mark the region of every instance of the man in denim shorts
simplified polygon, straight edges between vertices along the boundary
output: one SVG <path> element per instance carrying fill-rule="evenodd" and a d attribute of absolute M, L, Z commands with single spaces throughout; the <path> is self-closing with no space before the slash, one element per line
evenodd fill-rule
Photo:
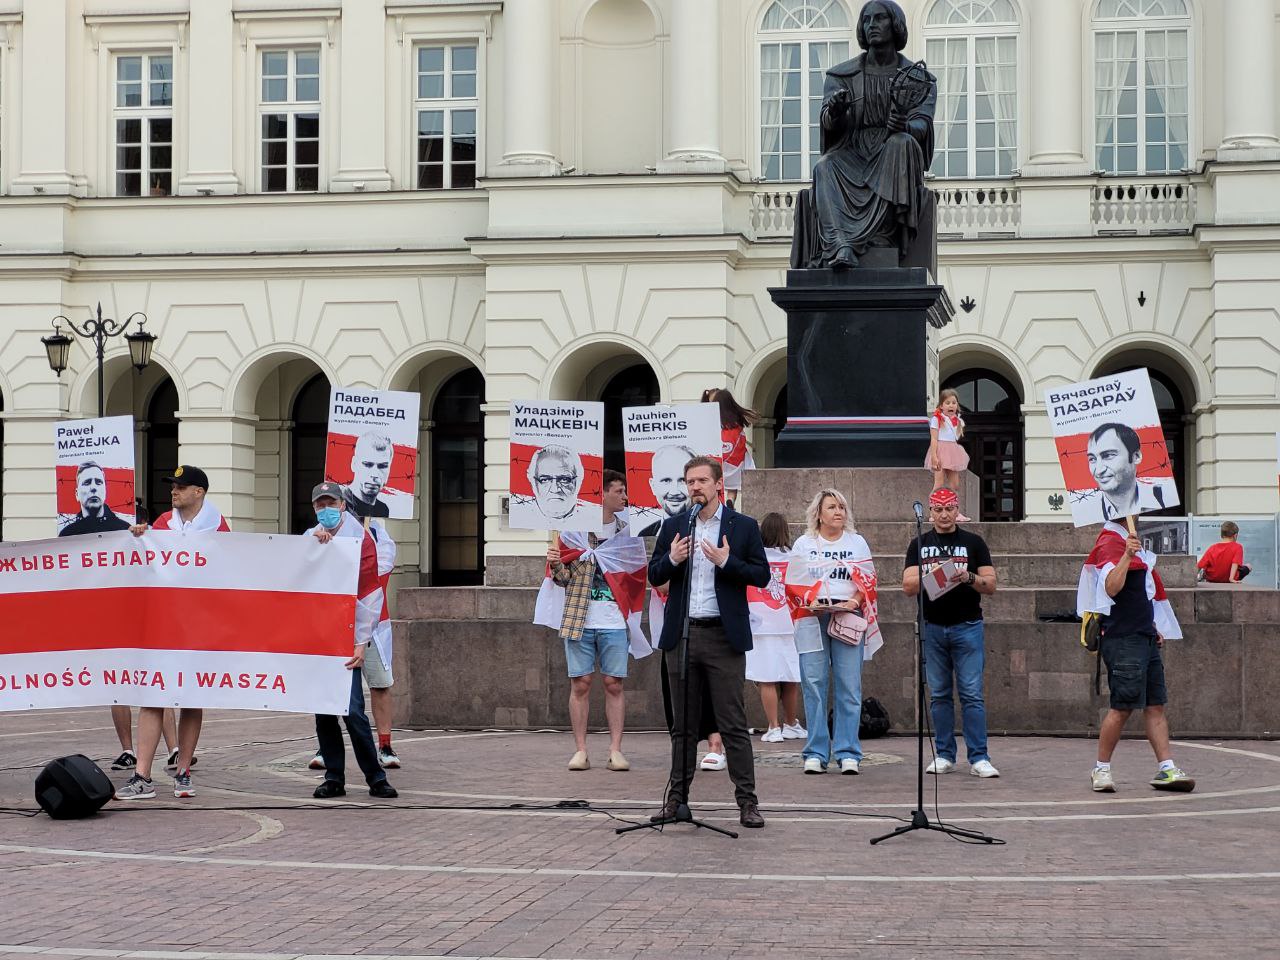
<path fill-rule="evenodd" d="M 1124 537 L 1117 525 L 1107 523 L 1085 568 L 1094 567 L 1112 604 L 1103 615 L 1100 654 L 1107 667 L 1111 706 L 1099 730 L 1098 758 L 1091 777 L 1094 792 L 1115 792 L 1110 762 L 1129 716 L 1135 710 L 1142 710 L 1146 736 L 1160 765 L 1150 784 L 1157 789 L 1184 792 L 1193 790 L 1196 782 L 1176 766 L 1172 760 L 1165 706 L 1167 696 L 1161 652 L 1165 639 L 1157 629 L 1155 610 L 1147 579 L 1154 576 L 1153 557 L 1141 558 L 1142 546 L 1136 535 Z"/>
<path fill-rule="evenodd" d="M 579 772 L 590 768 L 586 742 L 590 692 L 597 665 L 603 678 L 606 716 L 610 737 L 610 755 L 606 767 L 615 771 L 629 770 L 629 763 L 620 750 L 625 714 L 623 683 L 628 671 L 629 639 L 626 619 L 595 559 L 587 557 L 563 564 L 559 547 L 554 543 L 547 554 L 552 579 L 565 589 L 564 613 L 560 628 L 571 684 L 569 711 L 576 747 L 568 769 Z M 624 510 L 627 505 L 625 477 L 617 471 L 605 470 L 602 476 L 603 504 L 603 526 L 599 534 L 588 535 L 592 549 L 609 538 L 629 536 Z"/>

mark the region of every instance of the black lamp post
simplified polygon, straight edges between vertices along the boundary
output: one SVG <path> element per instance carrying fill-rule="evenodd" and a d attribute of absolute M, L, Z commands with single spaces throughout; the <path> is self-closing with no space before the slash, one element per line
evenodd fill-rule
<path fill-rule="evenodd" d="M 72 338 L 61 331 L 58 321 L 65 321 L 78 337 L 93 341 L 96 350 L 98 401 L 98 417 L 104 416 L 104 388 L 103 371 L 105 347 L 108 339 L 123 334 L 129 348 L 132 365 L 140 372 L 149 364 L 156 336 L 144 330 L 147 319 L 143 312 L 134 312 L 122 323 L 102 316 L 102 306 L 98 303 L 95 316 L 91 316 L 80 328 L 70 318 L 60 315 L 53 319 L 54 334 L 42 338 L 51 369 L 59 376 L 67 368 Z M 124 333 L 134 319 L 139 317 L 135 331 Z"/>

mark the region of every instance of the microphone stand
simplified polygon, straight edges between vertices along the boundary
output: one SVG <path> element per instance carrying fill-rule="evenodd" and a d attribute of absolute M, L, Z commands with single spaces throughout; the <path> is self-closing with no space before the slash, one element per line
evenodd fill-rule
<path fill-rule="evenodd" d="M 679 679 L 682 699 L 680 731 L 683 736 L 680 760 L 683 769 L 688 769 L 688 753 L 693 752 L 696 759 L 697 734 L 689 729 L 689 679 L 688 675 L 690 618 L 693 572 L 693 536 L 697 516 L 701 508 L 695 504 L 691 512 L 688 533 L 690 550 L 685 562 L 684 608 L 680 644 L 680 672 Z M 617 828 L 614 833 L 619 835 L 641 829 L 661 829 L 667 825 L 685 823 L 736 839 L 738 833 L 711 824 L 693 817 L 686 797 L 684 801 L 678 804 L 672 816 Z M 664 801 L 664 809 L 669 798 L 671 785 L 669 781 Z"/>
<path fill-rule="evenodd" d="M 911 822 L 870 840 L 871 845 L 917 830 L 930 830 L 944 833 L 955 838 L 989 844 L 1000 842 L 995 838 L 979 832 L 946 825 L 941 822 L 931 822 L 925 811 L 924 796 L 924 759 L 926 695 L 926 677 L 923 641 L 924 631 L 924 598 L 925 594 L 923 560 L 923 506 L 917 501 L 912 505 L 915 509 L 918 586 L 915 631 L 918 681 L 917 692 L 917 793 L 916 806 L 911 815 Z"/>

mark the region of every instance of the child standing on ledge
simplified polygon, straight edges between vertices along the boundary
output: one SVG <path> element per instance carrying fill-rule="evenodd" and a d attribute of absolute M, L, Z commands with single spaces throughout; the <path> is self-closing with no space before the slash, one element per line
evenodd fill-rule
<path fill-rule="evenodd" d="M 934 491 L 945 487 L 960 495 L 961 476 L 969 464 L 969 455 L 959 444 L 964 432 L 964 422 L 960 414 L 960 404 L 957 392 L 953 389 L 945 389 L 940 392 L 938 405 L 930 418 L 930 430 L 931 442 L 924 466 L 934 473 Z M 957 522 L 970 522 L 970 518 L 961 514 L 956 517 Z"/>

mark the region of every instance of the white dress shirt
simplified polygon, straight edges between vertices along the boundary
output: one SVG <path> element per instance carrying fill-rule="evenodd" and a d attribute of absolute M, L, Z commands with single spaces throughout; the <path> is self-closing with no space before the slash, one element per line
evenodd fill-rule
<path fill-rule="evenodd" d="M 689 616 L 698 619 L 719 617 L 720 613 L 716 596 L 714 579 L 716 564 L 705 556 L 699 545 L 704 540 L 714 546 L 720 545 L 720 528 L 723 505 L 718 503 L 716 511 L 710 520 L 704 522 L 699 513 L 690 545 L 691 578 Z"/>

